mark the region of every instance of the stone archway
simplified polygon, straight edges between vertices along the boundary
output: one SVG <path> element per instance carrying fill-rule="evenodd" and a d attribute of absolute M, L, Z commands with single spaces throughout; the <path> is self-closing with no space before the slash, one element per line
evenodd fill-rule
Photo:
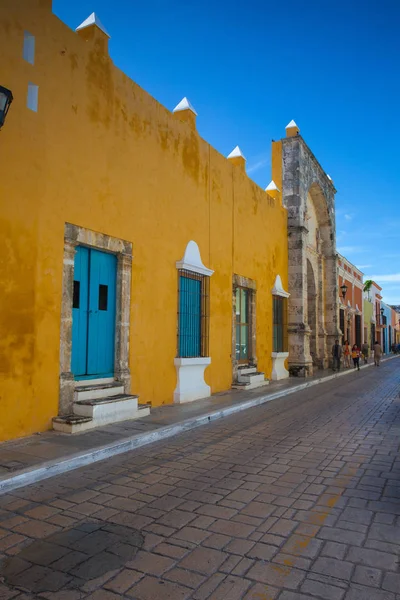
<path fill-rule="evenodd" d="M 305 376 L 313 375 L 313 367 L 326 368 L 329 362 L 328 348 L 332 346 L 339 333 L 338 323 L 339 319 L 334 198 L 336 191 L 331 180 L 325 173 L 300 135 L 282 139 L 282 187 L 283 201 L 288 211 L 289 291 L 290 295 L 288 308 L 289 370 L 292 375 Z"/>

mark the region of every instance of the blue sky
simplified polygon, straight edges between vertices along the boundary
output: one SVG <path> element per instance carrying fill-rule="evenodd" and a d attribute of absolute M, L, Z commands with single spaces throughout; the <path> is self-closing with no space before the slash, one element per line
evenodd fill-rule
<path fill-rule="evenodd" d="M 95 11 L 111 35 L 110 54 L 116 65 L 170 110 L 186 95 L 198 112 L 198 130 L 203 137 L 226 156 L 238 143 L 247 159 L 247 172 L 260 186 L 266 187 L 271 178 L 270 141 L 284 136 L 286 124 L 293 118 L 299 126 L 302 135 L 324 168 L 331 176 L 338 191 L 336 198 L 338 250 L 381 285 L 386 302 L 400 304 L 400 204 L 399 199 L 400 165 L 400 39 L 399 31 L 400 3 L 396 0 L 338 0 L 331 2 L 320 0 L 273 2 L 254 0 L 244 3 L 223 0 L 196 2 L 186 0 L 137 2 L 127 0 L 53 0 L 53 12 L 73 29 Z"/>

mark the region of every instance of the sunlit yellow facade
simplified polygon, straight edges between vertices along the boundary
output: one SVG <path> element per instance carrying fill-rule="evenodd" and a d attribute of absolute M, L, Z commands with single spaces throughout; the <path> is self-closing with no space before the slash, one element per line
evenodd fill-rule
<path fill-rule="evenodd" d="M 0 349 L 2 418 L 0 424 L 0 441 L 48 429 L 59 410 L 61 355 L 63 351 L 62 315 L 65 256 L 65 229 L 67 222 L 88 232 L 95 232 L 132 244 L 129 316 L 129 363 L 131 391 L 153 406 L 172 403 L 178 375 L 173 361 L 177 354 L 177 262 L 181 259 L 190 240 L 196 241 L 205 267 L 214 271 L 210 281 L 209 352 L 211 360 L 204 377 L 213 394 L 232 387 L 233 278 L 235 274 L 256 282 L 256 346 L 257 368 L 270 378 L 272 367 L 272 289 L 278 274 L 287 290 L 287 216 L 279 194 L 270 195 L 250 180 L 242 166 L 223 156 L 198 135 L 192 111 L 169 112 L 114 65 L 108 54 L 108 38 L 96 24 L 75 33 L 51 13 L 51 0 L 3 0 L 0 5 L 0 84 L 12 90 L 15 97 L 0 136 L 1 153 L 0 166 L 0 282 Z M 35 38 L 33 65 L 23 55 L 25 31 Z M 37 86 L 37 111 L 27 107 L 28 84 Z"/>

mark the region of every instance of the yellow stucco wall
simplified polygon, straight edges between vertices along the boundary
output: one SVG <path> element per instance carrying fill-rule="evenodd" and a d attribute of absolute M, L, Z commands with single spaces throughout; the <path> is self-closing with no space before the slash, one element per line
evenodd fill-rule
<path fill-rule="evenodd" d="M 259 370 L 271 374 L 272 326 L 272 288 L 278 272 L 287 290 L 287 241 L 285 209 L 208 144 L 186 123 L 169 111 L 114 66 L 107 54 L 104 35 L 96 29 L 88 42 L 51 14 L 51 0 L 3 0 L 0 4 L 0 84 L 11 89 L 15 97 L 1 134 L 0 199 L 0 330 L 1 402 L 0 441 L 47 429 L 58 410 L 60 333 L 64 232 L 66 222 L 130 241 L 133 245 L 130 357 L 132 392 L 139 394 L 141 401 L 158 405 L 171 402 L 177 378 L 173 361 L 176 354 L 177 276 L 176 265 L 191 238 L 198 243 L 204 264 L 215 271 L 211 279 L 210 319 L 210 365 L 205 374 L 213 393 L 230 388 L 232 380 L 232 276 L 234 272 L 257 281 L 257 354 Z M 22 59 L 24 30 L 36 36 L 35 62 L 33 66 Z M 39 106 L 37 114 L 26 107 L 28 81 L 39 86 Z"/>
<path fill-rule="evenodd" d="M 364 298 L 363 301 L 363 306 L 364 326 L 364 330 L 366 327 L 367 333 L 367 338 L 368 339 L 364 340 L 364 331 L 363 334 L 363 341 L 366 341 L 369 345 L 370 351 L 373 347 L 375 341 L 371 339 L 371 320 L 373 316 L 373 303 Z"/>

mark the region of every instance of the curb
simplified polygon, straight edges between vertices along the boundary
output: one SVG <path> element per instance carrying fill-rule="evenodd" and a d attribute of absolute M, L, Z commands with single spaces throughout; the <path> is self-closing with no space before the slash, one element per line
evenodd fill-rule
<path fill-rule="evenodd" d="M 201 426 L 211 422 L 263 404 L 281 397 L 289 395 L 328 381 L 353 373 L 355 370 L 351 369 L 312 380 L 291 388 L 268 394 L 221 409 L 214 410 L 200 416 L 189 418 L 175 424 L 165 426 L 153 431 L 139 434 L 126 438 L 121 441 L 111 443 L 89 451 L 76 453 L 63 460 L 58 459 L 47 461 L 38 467 L 34 466 L 23 470 L 16 474 L 6 478 L 0 479 L 0 496 L 11 491 L 97 462 L 179 434 Z M 375 363 L 369 363 L 365 365 L 361 365 L 360 369 L 371 367 Z M 387 357 L 383 362 L 396 358 L 397 356 Z"/>

